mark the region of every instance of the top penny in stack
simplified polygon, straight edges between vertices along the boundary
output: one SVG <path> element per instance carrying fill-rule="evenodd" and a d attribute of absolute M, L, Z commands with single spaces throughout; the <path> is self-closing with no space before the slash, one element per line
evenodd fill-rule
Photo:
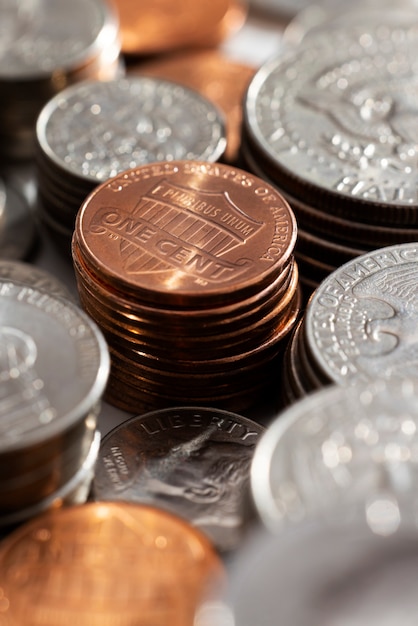
<path fill-rule="evenodd" d="M 75 0 L 69 3 L 64 0 L 55 0 L 51 3 L 45 0 L 14 2 L 0 0 L 1 25 L 0 30 L 0 89 L 2 96 L 0 104 L 0 156 L 7 158 L 26 158 L 33 155 L 33 137 L 37 115 L 45 103 L 64 87 L 87 78 L 111 79 L 121 72 L 119 26 L 117 15 L 110 5 L 102 0 Z"/>
<path fill-rule="evenodd" d="M 241 301 L 257 293 L 276 279 L 291 260 L 296 238 L 296 222 L 290 207 L 280 194 L 263 181 L 241 170 L 224 165 L 193 161 L 173 161 L 131 169 L 104 183 L 93 191 L 83 204 L 77 216 L 74 243 L 86 266 L 103 282 L 122 292 L 133 294 L 144 302 L 180 308 L 223 305 Z"/>

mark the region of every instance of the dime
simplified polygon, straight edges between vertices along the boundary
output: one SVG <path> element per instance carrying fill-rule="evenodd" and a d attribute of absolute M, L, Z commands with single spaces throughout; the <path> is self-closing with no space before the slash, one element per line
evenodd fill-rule
<path fill-rule="evenodd" d="M 37 140 L 45 158 L 52 162 L 52 167 L 62 170 L 62 178 L 80 178 L 87 183 L 98 184 L 123 171 L 149 162 L 182 159 L 198 159 L 216 161 L 222 154 L 225 147 L 224 124 L 222 116 L 214 105 L 195 91 L 170 81 L 149 77 L 132 76 L 111 81 L 89 81 L 70 86 L 46 104 L 39 116 L 37 124 Z"/>
<path fill-rule="evenodd" d="M 341 521 L 357 514 L 361 517 L 367 513 L 370 502 L 379 499 L 397 502 L 406 515 L 416 510 L 417 502 L 414 486 L 418 470 L 418 438 L 416 426 L 418 414 L 418 387 L 413 379 L 396 380 L 391 379 L 348 387 L 333 385 L 310 394 L 276 416 L 257 445 L 251 469 L 251 492 L 259 517 L 264 525 L 275 532 L 284 526 L 305 520 L 332 519 Z"/>
<path fill-rule="evenodd" d="M 305 315 L 306 345 L 314 361 L 329 381 L 349 385 L 360 380 L 369 381 L 377 377 L 415 377 L 417 373 L 416 344 L 416 330 L 418 315 L 416 300 L 416 290 L 418 271 L 417 257 L 418 248 L 416 243 L 407 243 L 371 251 L 342 266 L 326 278 L 312 296 Z"/>
<path fill-rule="evenodd" d="M 81 626 L 170 624 L 174 626 L 193 626 L 196 611 L 204 600 L 216 601 L 225 587 L 225 570 L 219 558 L 207 539 L 197 530 L 181 519 L 156 508 L 125 503 L 90 503 L 80 506 L 74 506 L 44 514 L 25 524 L 4 539 L 0 551 L 0 577 L 2 620 L 35 626 L 63 626 L 75 621 Z"/>
<path fill-rule="evenodd" d="M 226 146 L 224 116 L 215 104 L 195 91 L 174 82 L 150 77 L 133 76 L 107 81 L 97 80 L 83 81 L 62 91 L 44 106 L 37 120 L 36 134 L 37 142 L 36 158 L 39 193 L 43 212 L 52 224 L 56 222 L 72 232 L 76 214 L 87 196 L 98 184 L 127 170 L 144 164 L 168 160 L 185 159 L 199 159 L 216 162 L 222 155 Z"/>
<path fill-rule="evenodd" d="M 219 550 L 225 551 L 237 548 L 243 537 L 246 522 L 244 506 L 246 493 L 249 489 L 249 470 L 255 446 L 265 427 L 237 414 L 215 409 L 194 407 L 180 407 L 162 410 L 133 417 L 114 429 L 103 438 L 93 484 L 93 496 L 95 500 L 118 500 L 151 504 L 180 515 L 205 533 Z"/>

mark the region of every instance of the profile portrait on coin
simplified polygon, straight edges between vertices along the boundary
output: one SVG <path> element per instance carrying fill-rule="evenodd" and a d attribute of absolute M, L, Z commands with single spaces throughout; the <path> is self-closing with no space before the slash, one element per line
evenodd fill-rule
<path fill-rule="evenodd" d="M 214 541 L 224 549 L 228 549 L 235 544 L 243 525 L 245 499 L 249 485 L 249 473 L 255 445 L 255 440 L 259 433 L 255 429 L 251 431 L 252 438 L 240 440 L 237 436 L 230 438 L 215 425 L 201 425 L 193 433 L 193 427 L 187 427 L 187 431 L 174 433 L 166 430 L 158 433 L 154 438 L 138 433 L 139 428 L 124 428 L 122 436 L 109 436 L 104 440 L 94 481 L 94 499 L 121 500 L 151 504 L 181 516 L 210 535 Z"/>
<path fill-rule="evenodd" d="M 247 478 L 253 451 L 252 447 L 212 439 L 208 430 L 193 439 L 168 447 L 153 450 L 151 454 L 137 456 L 137 470 L 132 479 L 130 490 L 138 499 L 149 498 L 166 502 L 175 507 L 185 507 L 193 514 L 194 524 L 213 524 L 232 527 L 241 524 L 236 510 L 240 499 L 241 488 Z"/>
<path fill-rule="evenodd" d="M 353 287 L 353 294 L 362 301 L 365 308 L 365 321 L 364 328 L 366 341 L 361 344 L 359 362 L 363 364 L 363 368 L 381 375 L 418 376 L 418 264 L 412 262 L 397 266 L 389 267 L 381 270 L 371 277 L 366 278 Z"/>

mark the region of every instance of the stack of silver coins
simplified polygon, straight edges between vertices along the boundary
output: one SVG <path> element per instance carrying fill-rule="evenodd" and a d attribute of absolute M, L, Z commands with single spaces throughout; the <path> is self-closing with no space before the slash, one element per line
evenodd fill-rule
<path fill-rule="evenodd" d="M 101 332 L 85 313 L 68 299 L 17 281 L 0 278 L 1 319 L 0 342 L 1 374 L 0 379 L 0 463 L 2 480 L 0 486 L 0 526 L 5 527 L 22 521 L 51 507 L 67 502 L 78 502 L 87 496 L 100 441 L 97 420 L 101 398 L 109 373 L 109 356 L 107 346 Z M 22 267 L 4 267 L 4 275 L 23 276 Z M 44 278 L 35 272 L 29 277 L 32 282 L 42 282 Z"/>
<path fill-rule="evenodd" d="M 312 391 L 333 383 L 347 387 L 358 382 L 372 382 L 375 378 L 408 377 L 416 378 L 418 371 L 416 332 L 418 324 L 418 245 L 414 243 L 405 243 L 372 251 L 342 266 L 330 274 L 313 293 L 308 303 L 305 314 L 294 333 L 286 349 L 283 388 L 286 403 L 291 403 Z"/>
<path fill-rule="evenodd" d="M 36 152 L 39 199 L 39 210 L 42 218 L 55 234 L 59 233 L 70 243 L 77 212 L 85 198 L 97 185 L 128 169 L 151 162 L 180 159 L 199 159 L 215 162 L 222 156 L 226 147 L 226 133 L 223 113 L 210 101 L 193 90 L 169 81 L 138 76 L 105 81 L 87 81 L 67 88 L 48 102 L 39 115 L 36 132 Z"/>
<path fill-rule="evenodd" d="M 294 209 L 299 226 L 296 253 L 302 281 L 309 295 L 329 273 L 357 256 L 377 248 L 418 239 L 416 220 L 417 193 L 416 102 L 415 96 L 418 74 L 415 60 L 418 50 L 418 19 L 416 11 L 403 5 L 397 10 L 391 9 L 347 12 L 305 37 L 300 44 L 282 55 L 269 60 L 260 68 L 249 85 L 244 104 L 242 155 L 247 167 L 279 188 Z"/>
<path fill-rule="evenodd" d="M 122 66 L 120 52 L 119 26 L 117 14 L 107 0 L 76 0 L 70 4 L 64 0 L 49 2 L 45 0 L 24 0 L 18 3 L 7 0 L 0 0 L 1 19 L 0 34 L 0 91 L 2 95 L 0 103 L 0 156 L 6 159 L 24 159 L 33 156 L 33 144 L 36 119 L 43 105 L 58 92 L 70 84 L 89 78 L 109 79 L 120 73 Z"/>

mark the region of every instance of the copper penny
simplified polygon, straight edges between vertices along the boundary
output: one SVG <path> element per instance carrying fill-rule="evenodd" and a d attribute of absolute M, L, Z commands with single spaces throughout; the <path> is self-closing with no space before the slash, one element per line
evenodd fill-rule
<path fill-rule="evenodd" d="M 242 117 L 242 101 L 247 87 L 256 69 L 229 58 L 215 49 L 210 50 L 195 50 L 154 58 L 149 61 L 143 61 L 128 69 L 129 73 L 137 73 L 171 80 L 197 90 L 201 94 L 218 106 L 224 113 L 226 118 L 227 146 L 222 160 L 233 164 L 237 159 L 239 151 Z"/>
<path fill-rule="evenodd" d="M 0 551 L 0 609 L 1 623 L 37 626 L 62 626 L 75 623 L 79 626 L 144 626 L 168 624 L 172 626 L 192 626 L 198 608 L 205 599 L 218 599 L 225 584 L 225 572 L 223 564 L 209 540 L 199 531 L 180 518 L 162 510 L 145 505 L 122 503 L 90 503 L 86 505 L 57 510 L 33 519 L 4 539 Z"/>
<path fill-rule="evenodd" d="M 195 161 L 174 161 L 151 164 L 128 170 L 97 187 L 82 204 L 76 220 L 75 239 L 86 262 L 104 282 L 141 297 L 141 301 L 190 308 L 195 301 L 201 306 L 237 302 L 263 289 L 277 277 L 291 258 L 296 240 L 296 221 L 291 208 L 279 192 L 264 181 L 242 170 L 226 165 Z"/>
<path fill-rule="evenodd" d="M 247 16 L 246 3 L 239 0 L 213 0 L 209 3 L 190 0 L 149 0 L 145 3 L 134 0 L 116 0 L 115 4 L 119 14 L 120 30 L 122 42 L 122 51 L 127 54 L 143 54 L 158 53 L 193 46 L 215 46 L 242 26 Z"/>

